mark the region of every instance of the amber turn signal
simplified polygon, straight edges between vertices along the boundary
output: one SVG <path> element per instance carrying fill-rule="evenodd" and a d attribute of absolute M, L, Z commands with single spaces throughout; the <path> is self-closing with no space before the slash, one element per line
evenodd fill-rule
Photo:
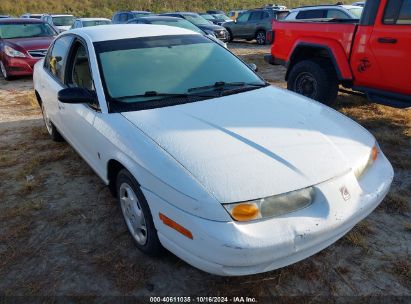
<path fill-rule="evenodd" d="M 185 228 L 169 218 L 161 213 L 159 213 L 159 217 L 165 225 L 166 225 L 172 228 L 185 236 L 190 239 L 193 239 L 193 236 L 191 232 Z"/>
<path fill-rule="evenodd" d="M 247 203 L 242 203 L 244 204 L 239 204 L 235 206 L 231 209 L 231 215 L 235 220 L 240 221 L 247 221 L 252 220 L 257 218 L 259 214 L 259 210 L 257 206 L 255 204 Z"/>
<path fill-rule="evenodd" d="M 372 149 L 372 153 L 371 153 L 373 161 L 375 161 L 377 159 L 378 155 L 378 150 L 376 145 L 374 145 Z"/>

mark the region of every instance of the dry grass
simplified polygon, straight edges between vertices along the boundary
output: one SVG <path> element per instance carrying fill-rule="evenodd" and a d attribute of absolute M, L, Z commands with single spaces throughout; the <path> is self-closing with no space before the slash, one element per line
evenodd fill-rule
<path fill-rule="evenodd" d="M 391 272 L 395 275 L 409 288 L 411 288 L 411 263 L 410 259 L 402 259 L 395 261 L 391 266 Z"/>
<path fill-rule="evenodd" d="M 386 197 L 382 204 L 378 207 L 383 209 L 388 213 L 395 213 L 403 215 L 408 212 L 410 211 L 409 202 L 409 197 L 411 197 L 407 194 L 403 194 L 400 190 L 399 192 L 390 192 Z"/>
<path fill-rule="evenodd" d="M 356 225 L 342 240 L 343 243 L 348 245 L 350 246 L 359 247 L 363 249 L 367 249 L 367 238 L 369 235 L 374 233 L 373 229 L 369 221 L 368 220 L 364 220 Z"/>

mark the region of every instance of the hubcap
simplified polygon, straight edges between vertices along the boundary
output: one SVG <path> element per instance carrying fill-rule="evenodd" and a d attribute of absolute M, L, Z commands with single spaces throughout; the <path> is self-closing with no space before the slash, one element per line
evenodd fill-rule
<path fill-rule="evenodd" d="M 259 44 L 264 44 L 265 42 L 265 34 L 263 33 L 259 33 L 258 32 L 257 37 L 256 39 Z"/>
<path fill-rule="evenodd" d="M 52 129 L 51 122 L 45 110 L 43 103 L 42 102 L 42 107 L 41 105 L 43 117 L 45 125 L 49 134 L 51 135 L 52 133 Z"/>
<path fill-rule="evenodd" d="M 7 78 L 7 72 L 4 65 L 2 61 L 0 61 L 0 67 L 2 74 L 4 78 Z"/>
<path fill-rule="evenodd" d="M 296 79 L 295 84 L 296 92 L 303 95 L 311 98 L 315 98 L 317 95 L 317 82 L 315 78 L 314 78 L 312 74 L 305 72 L 306 73 L 301 73 Z"/>
<path fill-rule="evenodd" d="M 147 241 L 147 228 L 144 214 L 138 199 L 135 193 L 129 184 L 123 183 L 120 187 L 120 192 L 119 190 L 121 208 L 127 225 L 130 232 L 139 245 L 145 245 Z"/>

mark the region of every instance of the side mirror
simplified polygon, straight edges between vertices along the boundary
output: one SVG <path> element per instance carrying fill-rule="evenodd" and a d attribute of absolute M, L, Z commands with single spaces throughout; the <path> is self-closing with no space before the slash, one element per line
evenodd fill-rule
<path fill-rule="evenodd" d="M 97 97 L 94 92 L 91 91 L 83 88 L 72 87 L 74 88 L 67 88 L 63 89 L 58 92 L 58 100 L 63 103 L 74 104 L 79 104 L 84 103 L 93 104 L 97 103 Z"/>
<path fill-rule="evenodd" d="M 253 63 L 249 63 L 248 65 L 250 69 L 251 69 L 255 72 L 259 71 L 258 70 L 258 69 L 257 65 Z"/>

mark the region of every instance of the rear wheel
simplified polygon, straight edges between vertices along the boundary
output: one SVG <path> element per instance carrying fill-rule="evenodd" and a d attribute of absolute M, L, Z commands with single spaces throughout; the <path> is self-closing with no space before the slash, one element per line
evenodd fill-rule
<path fill-rule="evenodd" d="M 233 41 L 233 37 L 232 33 L 230 29 L 227 29 L 227 40 L 228 42 L 232 42 Z"/>
<path fill-rule="evenodd" d="M 0 70 L 2 75 L 5 80 L 9 80 L 11 79 L 7 72 L 7 71 L 3 62 L 1 60 L 0 62 Z"/>
<path fill-rule="evenodd" d="M 338 80 L 332 64 L 329 60 L 317 59 L 319 60 L 305 60 L 298 63 L 293 67 L 289 74 L 287 85 L 288 89 L 310 98 L 314 99 L 322 103 L 330 106 L 334 104 L 338 93 Z"/>
<path fill-rule="evenodd" d="M 146 254 L 152 256 L 158 256 L 162 251 L 162 247 L 157 235 L 157 231 L 154 225 L 151 212 L 139 185 L 130 172 L 123 168 L 118 174 L 117 179 L 117 193 L 120 206 L 123 214 L 124 220 L 131 235 L 137 247 Z"/>
<path fill-rule="evenodd" d="M 43 103 L 41 103 L 41 108 L 44 122 L 47 130 L 49 134 L 53 141 L 60 142 L 65 140 L 63 138 L 54 125 L 51 121 L 46 111 Z"/>
<path fill-rule="evenodd" d="M 261 45 L 265 45 L 266 43 L 266 35 L 265 31 L 261 31 L 263 30 L 256 32 L 256 38 L 255 38 L 257 42 L 257 44 Z"/>

